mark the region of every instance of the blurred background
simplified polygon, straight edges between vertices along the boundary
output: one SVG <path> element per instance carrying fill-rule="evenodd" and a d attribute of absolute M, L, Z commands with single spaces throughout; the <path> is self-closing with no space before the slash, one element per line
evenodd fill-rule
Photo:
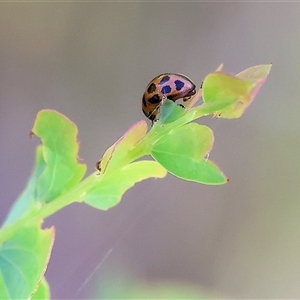
<path fill-rule="evenodd" d="M 79 127 L 80 156 L 88 165 L 87 175 L 93 172 L 95 163 L 109 146 L 113 143 L 135 122 L 145 118 L 141 110 L 141 100 L 146 86 L 151 79 L 163 72 L 178 72 L 187 75 L 199 86 L 205 76 L 221 63 L 225 65 L 224 70 L 234 74 L 250 66 L 273 62 L 273 67 L 269 77 L 253 103 L 241 119 L 209 121 L 215 133 L 215 144 L 210 156 L 232 180 L 224 186 L 208 186 L 182 181 L 170 175 L 161 180 L 146 180 L 128 191 L 119 205 L 105 213 L 82 204 L 71 205 L 46 220 L 45 226 L 56 226 L 56 239 L 51 260 L 46 275 L 50 285 L 53 299 L 158 297 L 144 292 L 159 286 L 170 292 L 174 288 L 185 290 L 184 295 L 158 292 L 159 297 L 173 298 L 211 297 L 222 298 L 300 298 L 300 198 L 299 117 L 300 3 L 231 3 L 135 2 L 0 3 L 0 194 L 1 200 L 0 221 L 3 221 L 13 202 L 22 191 L 32 170 L 37 140 L 30 140 L 29 134 L 37 112 L 44 108 L 55 109 L 69 117 Z M 129 291 L 134 286 L 137 292 L 134 297 Z"/>

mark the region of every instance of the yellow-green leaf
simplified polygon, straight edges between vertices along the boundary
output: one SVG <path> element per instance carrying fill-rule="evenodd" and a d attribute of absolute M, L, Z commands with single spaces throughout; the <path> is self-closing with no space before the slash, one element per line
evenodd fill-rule
<path fill-rule="evenodd" d="M 136 183 L 151 177 L 158 178 L 162 178 L 166 176 L 167 172 L 161 165 L 154 161 L 137 161 L 139 162 L 134 162 L 126 166 L 107 175 L 99 175 L 99 182 L 86 192 L 84 202 L 92 206 L 102 210 L 106 210 L 118 204 L 121 200 L 123 194 Z"/>
<path fill-rule="evenodd" d="M 78 131 L 76 125 L 65 116 L 53 110 L 41 110 L 37 115 L 32 131 L 32 133 L 39 137 L 42 142 L 42 152 L 44 163 L 47 165 L 37 180 L 35 195 L 37 199 L 48 202 L 54 199 L 62 193 L 77 184 L 82 178 L 86 171 L 86 165 L 78 162 L 78 157 L 79 145 L 77 141 L 77 137 Z"/>
<path fill-rule="evenodd" d="M 9 240 L 4 243 L 0 246 L 0 299 L 28 299 L 31 294 L 35 291 L 46 270 L 54 239 L 54 228 L 46 229 L 41 229 L 39 223 L 23 228 Z"/>
<path fill-rule="evenodd" d="M 121 158 L 125 156 L 145 135 L 147 132 L 148 127 L 146 121 L 142 120 L 136 123 L 129 128 L 122 137 L 117 140 L 111 147 L 107 149 L 103 156 L 103 157 L 99 163 L 99 168 L 103 174 L 108 168 L 111 168 L 117 164 Z"/>
<path fill-rule="evenodd" d="M 227 179 L 214 163 L 205 158 L 212 148 L 214 139 L 212 130 L 207 126 L 194 123 L 190 123 L 186 125 L 172 130 L 159 140 L 153 147 L 151 153 L 154 159 L 158 162 L 172 174 L 180 178 L 205 184 L 210 184 L 214 185 L 227 183 Z"/>

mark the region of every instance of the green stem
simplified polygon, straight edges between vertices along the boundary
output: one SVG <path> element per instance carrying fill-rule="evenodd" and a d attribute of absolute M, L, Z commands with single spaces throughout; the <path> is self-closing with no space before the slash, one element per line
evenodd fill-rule
<path fill-rule="evenodd" d="M 105 175 L 109 173 L 114 172 L 133 161 L 147 154 L 145 148 L 145 142 L 147 142 L 146 138 L 143 143 L 139 144 L 128 152 L 128 153 L 118 164 L 115 168 L 109 169 L 109 172 L 102 174 L 102 177 L 98 176 L 96 171 L 70 190 L 56 199 L 38 208 L 34 206 L 28 213 L 9 225 L 3 227 L 0 231 L 0 245 L 14 235 L 21 228 L 40 221 L 46 218 L 68 205 L 74 202 L 80 202 L 84 201 L 84 197 L 87 191 L 100 181 Z"/>
<path fill-rule="evenodd" d="M 58 211 L 64 207 L 76 201 L 81 202 L 81 199 L 76 199 L 80 194 L 80 198 L 82 198 L 88 189 L 94 185 L 97 180 L 95 173 L 94 173 L 82 181 L 76 186 L 67 193 L 60 196 L 56 199 L 46 204 L 39 208 L 34 207 L 25 215 L 20 218 L 14 222 L 2 228 L 0 232 L 0 245 L 14 235 L 21 228 L 40 221 L 44 219 Z"/>
<path fill-rule="evenodd" d="M 98 177 L 95 172 L 81 182 L 66 193 L 60 196 L 56 199 L 40 207 L 33 207 L 28 213 L 12 223 L 0 229 L 0 245 L 14 235 L 21 228 L 42 220 L 53 214 L 68 205 L 74 202 L 82 202 L 87 191 L 100 181 L 107 173 L 116 172 L 123 167 L 143 156 L 150 154 L 152 145 L 171 130 L 181 126 L 203 116 L 214 112 L 213 105 L 208 105 L 204 104 L 202 105 L 188 110 L 185 115 L 172 123 L 162 124 L 158 121 L 146 135 L 131 149 L 122 157 L 119 160 L 115 166 L 109 169 L 105 173 Z M 224 103 L 224 107 L 229 104 Z"/>

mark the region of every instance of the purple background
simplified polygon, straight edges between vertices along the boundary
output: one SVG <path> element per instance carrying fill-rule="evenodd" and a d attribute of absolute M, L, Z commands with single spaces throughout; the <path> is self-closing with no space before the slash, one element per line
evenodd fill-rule
<path fill-rule="evenodd" d="M 37 140 L 31 141 L 28 136 L 36 114 L 40 109 L 47 108 L 58 110 L 75 122 L 79 129 L 80 155 L 88 165 L 88 174 L 94 171 L 94 166 L 105 150 L 135 122 L 144 118 L 141 109 L 142 95 L 147 84 L 156 75 L 166 72 L 179 72 L 187 75 L 199 86 L 205 76 L 223 62 L 227 71 L 235 73 L 253 65 L 272 62 L 273 66 L 270 76 L 252 105 L 241 119 L 229 121 L 225 120 L 211 122 L 216 141 L 211 157 L 231 179 L 230 184 L 215 187 L 182 181 L 169 175 L 165 179 L 144 181 L 127 192 L 120 204 L 107 212 L 99 211 L 85 205 L 73 204 L 46 220 L 46 226 L 56 225 L 56 239 L 53 252 L 46 276 L 51 286 L 52 297 L 61 299 L 87 297 L 93 288 L 89 283 L 79 294 L 78 289 L 99 263 L 104 260 L 90 281 L 104 278 L 107 272 L 117 275 L 121 268 L 144 280 L 176 280 L 191 283 L 217 293 L 222 297 L 245 298 L 300 298 L 300 227 L 299 140 L 300 16 L 300 3 L 153 3 L 146 2 L 126 3 L 0 3 L 0 10 L 0 194 L 1 201 L 0 220 L 4 220 L 13 202 L 23 189 L 31 173 Z M 105 256 L 110 249 L 114 249 L 106 259 Z"/>

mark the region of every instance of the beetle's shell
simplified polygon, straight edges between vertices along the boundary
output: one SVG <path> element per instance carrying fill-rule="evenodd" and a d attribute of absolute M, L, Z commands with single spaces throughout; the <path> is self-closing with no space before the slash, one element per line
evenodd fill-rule
<path fill-rule="evenodd" d="M 181 74 L 175 73 L 165 73 L 156 77 L 147 85 L 146 90 L 143 96 L 142 103 L 142 109 L 147 118 L 153 121 L 157 119 L 157 115 L 159 112 L 159 106 L 163 99 L 167 98 L 174 101 L 183 98 L 183 100 L 187 100 L 190 97 L 196 93 L 196 87 L 194 83 L 186 76 Z"/>

